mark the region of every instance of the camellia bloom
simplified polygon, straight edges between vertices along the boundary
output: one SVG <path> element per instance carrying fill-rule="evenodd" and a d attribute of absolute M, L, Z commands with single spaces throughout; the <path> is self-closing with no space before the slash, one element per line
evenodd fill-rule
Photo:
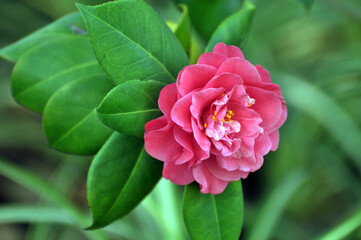
<path fill-rule="evenodd" d="M 160 93 L 158 104 L 164 116 L 158 118 L 149 122 L 145 125 L 145 149 L 151 156 L 164 162 L 163 177 L 170 180 L 175 184 L 184 185 L 197 181 L 200 185 L 202 193 L 218 194 L 223 192 L 229 182 L 248 177 L 249 172 L 257 171 L 263 164 L 263 158 L 270 150 L 276 151 L 279 141 L 279 129 L 286 119 L 287 111 L 279 86 L 272 83 L 268 71 L 259 65 L 255 66 L 245 59 L 241 50 L 235 46 L 228 46 L 223 43 L 218 43 L 214 48 L 213 52 L 202 54 L 195 65 L 186 66 L 178 75 L 177 82 L 164 87 Z"/>

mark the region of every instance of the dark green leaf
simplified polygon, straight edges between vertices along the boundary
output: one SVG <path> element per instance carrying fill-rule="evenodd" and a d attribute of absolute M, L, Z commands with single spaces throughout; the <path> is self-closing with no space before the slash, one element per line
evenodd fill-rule
<path fill-rule="evenodd" d="M 45 105 L 49 98 L 62 86 L 78 78 L 97 75 L 105 75 L 95 58 L 90 45 L 88 38 L 83 36 L 69 36 L 67 37 L 52 41 L 33 49 L 21 57 L 15 66 L 12 76 L 12 90 L 15 100 L 26 107 L 38 112 L 42 112 Z"/>
<path fill-rule="evenodd" d="M 161 177 L 162 167 L 162 163 L 152 158 L 145 152 L 142 139 L 126 136 L 116 133 L 114 133 L 101 149 L 94 159 L 90 168 L 88 176 L 88 199 L 93 217 L 93 225 L 89 228 L 93 229 L 105 226 L 127 214 L 140 203 L 143 198 L 150 192 Z"/>
<path fill-rule="evenodd" d="M 183 3 L 188 5 L 191 19 L 193 25 L 201 35 L 204 39 L 208 40 L 212 35 L 214 31 L 221 22 L 230 15 L 236 12 L 241 8 L 243 0 L 176 0 L 177 3 Z"/>
<path fill-rule="evenodd" d="M 149 121 L 159 116 L 160 112 L 157 102 L 160 90 L 166 85 L 164 83 L 153 81 L 144 81 L 134 80 L 132 81 L 128 81 L 117 86 L 106 96 L 97 110 L 99 119 L 105 124 L 111 128 L 123 134 L 143 138 L 144 132 L 144 125 Z"/>
<path fill-rule="evenodd" d="M 310 11 L 313 5 L 315 0 L 297 0 L 301 2 L 302 2 L 307 10 Z"/>
<path fill-rule="evenodd" d="M 233 45 L 240 46 L 243 41 L 244 40 L 249 29 L 254 15 L 255 9 L 254 5 L 250 2 L 246 0 L 242 9 L 225 19 L 216 29 L 208 43 L 207 47 L 205 51 L 208 52 L 212 51 L 214 47 L 217 43 L 222 42 L 228 45 Z"/>
<path fill-rule="evenodd" d="M 0 57 L 7 59 L 9 61 L 15 62 L 20 56 L 24 54 L 28 51 L 42 44 L 47 43 L 52 40 L 57 40 L 78 34 L 86 34 L 84 24 L 80 14 L 78 13 L 74 13 L 63 17 L 51 24 L 18 41 L 0 50 Z"/>
<path fill-rule="evenodd" d="M 177 75 L 182 68 L 189 63 L 187 57 L 181 45 L 175 36 L 161 18 L 156 14 L 152 8 L 142 1 L 122 0 L 124 1 L 116 1 L 94 7 L 91 7 L 79 4 L 77 5 L 84 18 L 95 54 L 99 62 L 114 82 L 118 84 L 129 80 L 136 79 L 145 80 L 152 79 L 169 83 L 175 81 Z"/>
<path fill-rule="evenodd" d="M 243 221 L 243 199 L 242 186 L 240 181 L 235 182 L 231 182 L 223 193 L 218 195 L 206 194 L 202 194 L 198 184 L 193 184 L 187 185 L 184 193 L 183 212 L 185 222 L 188 230 L 193 240 L 201 240 L 205 239 L 210 240 L 235 240 L 239 238 L 242 229 Z"/>
<path fill-rule="evenodd" d="M 174 33 L 179 41 L 182 45 L 186 52 L 189 52 L 189 50 L 191 39 L 191 23 L 188 12 L 188 8 L 187 5 L 181 4 L 180 7 L 181 8 L 183 13 L 179 23 Z"/>
<path fill-rule="evenodd" d="M 49 100 L 44 110 L 43 120 L 44 128 L 49 144 L 56 149 L 64 152 L 76 154 L 95 154 L 105 141 L 111 135 L 112 131 L 100 122 L 96 115 L 95 109 L 104 97 L 114 86 L 112 82 L 103 75 L 98 76 L 84 77 L 63 87 L 54 94 Z"/>

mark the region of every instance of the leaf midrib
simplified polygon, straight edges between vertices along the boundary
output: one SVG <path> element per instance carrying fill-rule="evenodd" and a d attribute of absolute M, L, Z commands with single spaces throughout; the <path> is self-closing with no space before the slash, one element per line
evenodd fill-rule
<path fill-rule="evenodd" d="M 112 205 L 109 209 L 103 216 L 101 219 L 106 219 L 116 206 L 118 201 L 121 199 L 125 191 L 129 185 L 132 180 L 139 165 L 144 154 L 145 150 L 144 145 L 141 151 L 131 172 L 126 182 L 123 187 L 120 191 L 116 199 Z M 100 222 L 99 220 L 98 222 Z"/>
<path fill-rule="evenodd" d="M 51 80 L 62 75 L 64 75 L 68 73 L 77 69 L 82 68 L 88 67 L 92 65 L 97 65 L 97 61 L 93 61 L 85 63 L 72 67 L 68 68 L 64 70 L 50 76 L 37 82 L 29 87 L 17 93 L 15 93 L 16 97 L 18 97 L 26 92 L 30 91 L 32 89 L 38 85 Z"/>
<path fill-rule="evenodd" d="M 157 108 L 155 109 L 150 109 L 138 111 L 127 112 L 115 113 L 104 113 L 97 111 L 103 116 L 108 116 L 106 117 L 113 116 L 119 116 L 134 115 L 143 113 L 152 112 L 157 112 L 161 111 Z"/>
<path fill-rule="evenodd" d="M 213 203 L 213 207 L 215 215 L 216 221 L 217 231 L 219 239 L 220 240 L 222 239 L 221 234 L 221 232 L 219 224 L 220 221 L 219 220 L 217 208 L 216 204 L 215 197 L 214 195 L 211 195 L 212 203 Z"/>
<path fill-rule="evenodd" d="M 161 60 L 159 60 L 148 51 L 145 49 L 140 45 L 133 40 L 117 29 L 103 20 L 86 9 L 84 10 L 87 12 L 96 19 L 101 22 L 105 25 L 112 29 L 121 35 L 130 42 L 143 51 L 148 55 L 157 63 L 158 63 L 171 78 L 173 81 L 177 81 L 176 80 L 173 76 L 164 65 L 164 64 L 159 61 Z"/>

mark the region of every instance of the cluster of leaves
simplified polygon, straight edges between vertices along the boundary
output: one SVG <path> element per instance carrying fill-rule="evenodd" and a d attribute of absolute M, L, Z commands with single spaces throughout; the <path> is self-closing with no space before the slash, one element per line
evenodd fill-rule
<path fill-rule="evenodd" d="M 43 115 L 43 126 L 49 143 L 52 148 L 70 154 L 91 155 L 96 154 L 89 170 L 87 185 L 87 194 L 93 218 L 91 229 L 101 228 L 126 215 L 151 191 L 161 177 L 162 164 L 145 153 L 143 137 L 144 123 L 161 115 L 157 103 L 159 91 L 167 84 L 174 82 L 179 71 L 190 62 L 194 62 L 203 51 L 210 51 L 217 42 L 238 45 L 242 43 L 251 23 L 254 11 L 253 5 L 249 2 L 232 6 L 232 1 L 214 1 L 213 11 L 210 28 L 204 23 L 193 26 L 199 31 L 199 35 L 192 29 L 191 22 L 197 23 L 194 12 L 208 1 L 191 1 L 189 15 L 187 5 L 181 5 L 183 13 L 180 23 L 175 26 L 173 33 L 166 24 L 151 7 L 142 1 L 134 0 L 123 0 L 92 7 L 79 4 L 80 13 L 74 13 L 64 17 L 17 42 L 0 50 L 0 57 L 16 63 L 12 75 L 12 90 L 15 100 L 22 105 Z M 184 195 L 184 218 L 192 239 L 236 239 L 241 231 L 243 219 L 243 198 L 240 181 L 230 185 L 222 195 L 217 196 L 200 194 L 198 185 L 188 185 Z"/>

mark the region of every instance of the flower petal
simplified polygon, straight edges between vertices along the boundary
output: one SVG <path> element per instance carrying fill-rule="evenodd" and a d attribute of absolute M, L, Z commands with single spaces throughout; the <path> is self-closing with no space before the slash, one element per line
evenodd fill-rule
<path fill-rule="evenodd" d="M 201 192 L 205 194 L 207 193 L 214 194 L 218 194 L 222 193 L 225 189 L 229 182 L 228 181 L 224 181 L 217 178 L 210 172 L 207 166 L 207 165 L 203 163 L 193 168 L 193 175 L 195 179 L 200 185 L 201 189 Z"/>
<path fill-rule="evenodd" d="M 260 65 L 256 65 L 256 69 L 257 69 L 261 77 L 262 82 L 269 83 L 271 83 L 271 78 L 269 72 Z"/>
<path fill-rule="evenodd" d="M 171 111 L 174 105 L 177 100 L 177 88 L 175 82 L 164 87 L 161 91 L 159 95 L 158 104 L 160 109 L 167 118 L 169 122 L 170 118 L 171 120 Z"/>
<path fill-rule="evenodd" d="M 220 43 L 216 44 L 213 50 L 213 53 L 218 53 L 223 55 L 229 58 L 237 57 L 244 58 L 244 56 L 242 52 L 238 47 L 231 45 L 227 46 L 227 45 L 223 43 Z"/>
<path fill-rule="evenodd" d="M 227 57 L 222 54 L 210 52 L 209 52 L 202 54 L 199 58 L 197 64 L 204 64 L 212 66 L 218 69 L 222 64 L 222 63 L 228 59 Z"/>
<path fill-rule="evenodd" d="M 194 181 L 194 179 L 192 171 L 187 166 L 187 164 L 177 165 L 172 162 L 165 162 L 164 164 L 163 173 L 162 173 L 164 178 L 169 180 L 176 184 L 181 185 L 185 185 L 189 184 Z"/>
<path fill-rule="evenodd" d="M 192 144 L 193 142 L 193 135 L 184 131 L 179 127 L 178 126 L 174 126 L 173 131 L 174 137 L 177 142 L 183 147 L 182 154 L 176 159 L 175 164 L 178 165 L 188 162 L 190 162 L 194 157 L 194 153 Z"/>
<path fill-rule="evenodd" d="M 217 69 L 209 65 L 204 65 L 199 64 L 195 65 L 190 65 L 185 67 L 178 76 L 177 80 L 177 84 L 178 90 L 181 96 L 184 96 L 189 93 L 196 89 L 201 88 L 203 88 L 208 82 L 210 80 L 213 78 L 217 70 Z"/>
<path fill-rule="evenodd" d="M 248 175 L 248 172 L 245 172 L 237 170 L 233 171 L 229 171 L 225 169 L 220 168 L 215 159 L 213 158 L 208 160 L 207 161 L 207 166 L 209 170 L 215 177 L 224 181 L 236 181 L 240 179 L 241 178 L 245 179 Z"/>
<path fill-rule="evenodd" d="M 280 121 L 284 110 L 282 102 L 283 101 L 278 95 L 273 92 L 270 92 L 259 88 L 253 87 L 248 87 L 247 92 L 249 93 L 250 97 L 255 99 L 255 104 L 250 108 L 259 113 L 263 121 L 260 125 L 267 132 L 272 132 L 276 130 L 281 126 Z"/>
<path fill-rule="evenodd" d="M 270 134 L 269 135 L 270 141 L 271 139 L 272 146 L 270 150 L 272 151 L 276 151 L 277 147 L 278 149 L 279 139 L 279 132 L 278 130 Z"/>
<path fill-rule="evenodd" d="M 248 61 L 244 59 L 240 58 L 236 57 L 238 58 L 233 58 L 229 59 L 222 64 L 218 70 L 216 74 L 217 75 L 223 73 L 227 73 L 225 72 L 236 74 L 240 76 L 243 80 L 246 87 L 249 82 L 261 82 L 261 77 L 256 67 L 254 66 Z"/>
<path fill-rule="evenodd" d="M 235 86 L 236 85 L 243 85 L 243 81 L 241 77 L 238 75 L 230 73 L 222 73 L 218 75 L 217 75 L 213 78 L 206 84 L 205 89 L 208 88 L 224 88 L 226 92 L 227 91 L 231 91 Z"/>
<path fill-rule="evenodd" d="M 192 132 L 190 106 L 191 108 L 192 98 L 193 92 L 192 92 L 182 97 L 175 103 L 173 108 L 171 112 L 171 117 L 174 122 L 178 125 L 182 127 L 185 131 L 190 132 Z"/>

